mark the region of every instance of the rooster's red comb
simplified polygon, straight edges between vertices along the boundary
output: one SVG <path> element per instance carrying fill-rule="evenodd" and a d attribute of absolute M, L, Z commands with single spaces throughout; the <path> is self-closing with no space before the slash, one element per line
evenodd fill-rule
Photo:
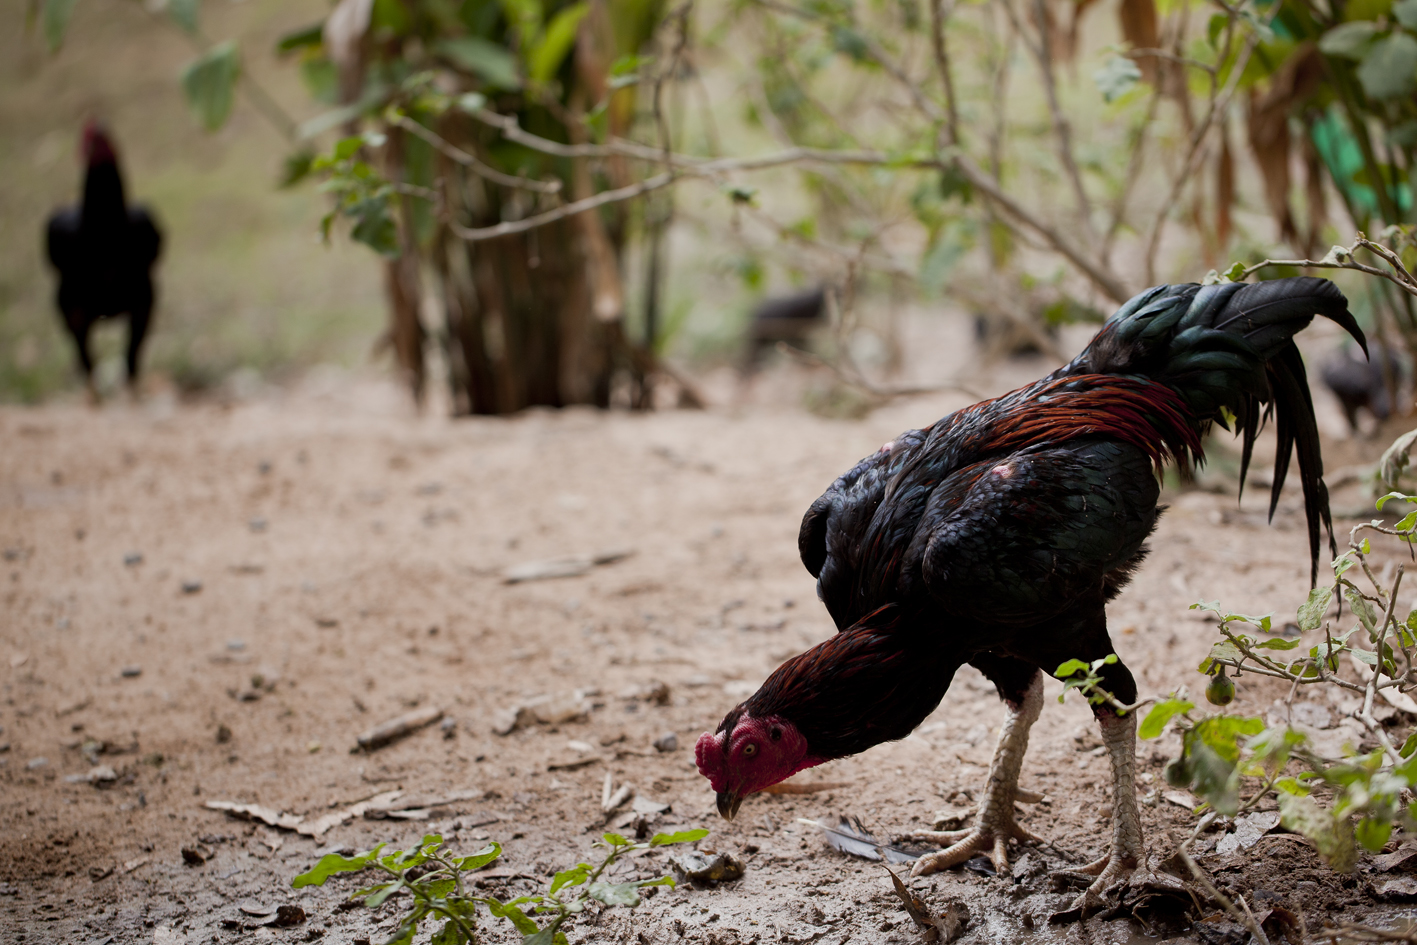
<path fill-rule="evenodd" d="M 85 123 L 81 138 L 81 155 L 84 163 L 90 166 L 103 163 L 111 163 L 116 161 L 116 152 L 105 127 L 97 120 L 91 118 Z"/>

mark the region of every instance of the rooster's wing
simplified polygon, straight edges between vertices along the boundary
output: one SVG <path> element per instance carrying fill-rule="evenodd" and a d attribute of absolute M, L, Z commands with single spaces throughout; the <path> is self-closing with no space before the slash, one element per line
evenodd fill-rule
<path fill-rule="evenodd" d="M 902 581 L 919 580 L 932 599 L 950 614 L 988 624 L 1035 624 L 1063 611 L 1085 595 L 1116 593 L 1137 561 L 1156 520 L 1159 488 L 1150 458 L 1134 446 L 1101 438 L 1033 448 L 965 468 L 946 479 L 932 496 L 903 564 Z"/>

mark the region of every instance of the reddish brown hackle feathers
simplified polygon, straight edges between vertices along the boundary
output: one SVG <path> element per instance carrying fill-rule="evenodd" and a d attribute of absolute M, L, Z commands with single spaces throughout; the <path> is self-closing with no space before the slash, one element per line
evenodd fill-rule
<path fill-rule="evenodd" d="M 1056 443 L 1083 436 L 1104 436 L 1124 441 L 1144 451 L 1160 470 L 1168 460 L 1174 461 L 1184 475 L 1203 451 L 1195 421 L 1177 393 L 1167 386 L 1140 379 L 1110 375 L 1076 375 L 1063 377 L 1031 392 L 1030 398 L 1011 405 L 1012 394 L 976 405 L 961 413 L 974 414 L 990 413 L 990 421 L 969 445 L 980 452 L 1008 452 L 1043 443 Z"/>

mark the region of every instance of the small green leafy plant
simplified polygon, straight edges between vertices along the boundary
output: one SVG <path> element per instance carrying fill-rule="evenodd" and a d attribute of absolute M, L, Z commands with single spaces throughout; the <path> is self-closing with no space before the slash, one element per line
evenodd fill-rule
<path fill-rule="evenodd" d="M 616 833 L 606 833 L 597 844 L 608 851 L 598 866 L 583 862 L 555 874 L 544 894 L 518 897 L 504 903 L 491 896 L 471 893 L 467 887 L 468 874 L 486 867 L 501 855 L 501 846 L 493 841 L 472 855 L 457 858 L 442 848 L 443 838 L 436 834 L 426 835 L 418 845 L 407 851 L 384 852 L 384 844 L 352 857 L 328 853 L 310 870 L 295 877 L 294 888 L 323 885 L 333 874 L 374 870 L 383 873 L 382 881 L 351 893 L 350 899 L 363 899 L 366 907 L 377 908 L 399 893 L 408 895 L 408 907 L 388 945 L 409 945 L 425 921 L 442 923 L 431 939 L 431 945 L 469 945 L 476 942 L 479 908 L 512 924 L 522 936 L 523 945 L 567 945 L 562 926 L 594 900 L 609 906 L 635 907 L 641 902 L 640 891 L 643 887 L 676 885 L 671 877 L 615 883 L 601 881 L 600 877 L 625 854 L 655 847 L 694 842 L 708 835 L 708 830 L 698 829 L 670 834 L 656 834 L 646 843 L 635 843 Z M 533 915 L 547 916 L 550 921 L 539 925 Z"/>
<path fill-rule="evenodd" d="M 1186 846 L 1220 815 L 1236 817 L 1270 796 L 1276 797 L 1283 826 L 1310 839 L 1331 867 L 1345 873 L 1355 868 L 1359 848 L 1379 852 L 1397 830 L 1417 833 L 1417 806 L 1410 801 L 1417 784 L 1417 732 L 1397 741 L 1373 714 L 1375 696 L 1410 707 L 1407 694 L 1417 689 L 1413 659 L 1417 652 L 1417 609 L 1404 618 L 1394 613 L 1404 570 L 1400 563 L 1382 578 L 1371 567 L 1372 544 L 1358 533 L 1368 531 L 1411 545 L 1417 537 L 1417 511 L 1389 526 L 1376 519 L 1353 528 L 1348 549 L 1333 561 L 1333 583 L 1315 588 L 1297 610 L 1296 623 L 1301 634 L 1322 630 L 1323 638 L 1305 648 L 1298 637 L 1271 636 L 1271 617 L 1230 613 L 1212 600 L 1191 605 L 1218 615 L 1220 637 L 1197 669 L 1210 678 L 1205 697 L 1221 711 L 1202 713 L 1183 691 L 1154 705 L 1138 729 L 1141 739 L 1158 738 L 1170 722 L 1176 722 L 1182 741 L 1181 753 L 1167 764 L 1163 774 L 1170 786 L 1191 789 L 1202 801 L 1203 816 Z M 1230 676 L 1248 672 L 1289 682 L 1288 706 L 1302 686 L 1346 689 L 1362 699 L 1353 715 L 1376 747 L 1364 752 L 1345 745 L 1343 758 L 1323 757 L 1305 733 L 1288 724 L 1268 725 L 1262 717 L 1233 715 L 1224 711 L 1235 695 Z M 1353 626 L 1341 631 L 1325 618 L 1334 602 L 1345 603 Z M 1378 500 L 1377 509 L 1394 500 L 1417 504 L 1417 497 L 1394 491 Z M 1243 778 L 1258 779 L 1259 787 L 1247 798 L 1242 796 Z M 1353 671 L 1346 677 L 1340 657 L 1347 656 Z"/>
<path fill-rule="evenodd" d="M 1109 654 L 1107 656 L 1089 662 L 1078 659 L 1070 659 L 1059 666 L 1053 675 L 1063 682 L 1064 689 L 1057 699 L 1060 703 L 1064 701 L 1068 691 L 1077 690 L 1093 705 L 1111 704 L 1121 714 L 1125 714 L 1131 707 L 1122 706 L 1111 693 L 1101 687 L 1102 678 L 1100 672 L 1104 666 L 1118 663 L 1117 654 Z"/>

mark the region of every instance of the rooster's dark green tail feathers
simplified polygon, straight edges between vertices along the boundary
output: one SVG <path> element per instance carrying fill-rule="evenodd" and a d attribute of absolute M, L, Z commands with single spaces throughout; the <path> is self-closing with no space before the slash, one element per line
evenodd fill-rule
<path fill-rule="evenodd" d="M 1246 284 L 1157 286 L 1127 302 L 1110 321 L 1112 331 L 1104 333 L 1086 355 L 1085 369 L 1143 376 L 1171 387 L 1183 398 L 1201 427 L 1213 421 L 1227 426 L 1222 408 L 1234 414 L 1242 440 L 1241 489 L 1249 466 L 1256 437 L 1268 418 L 1275 419 L 1278 444 L 1270 507 L 1272 517 L 1289 468 L 1291 454 L 1296 452 L 1306 507 L 1313 574 L 1316 579 L 1321 524 L 1328 529 L 1331 549 L 1335 547 L 1322 471 L 1318 432 L 1303 362 L 1292 338 L 1320 314 L 1340 325 L 1367 351 L 1366 340 L 1339 288 L 1325 278 L 1301 277 Z"/>

